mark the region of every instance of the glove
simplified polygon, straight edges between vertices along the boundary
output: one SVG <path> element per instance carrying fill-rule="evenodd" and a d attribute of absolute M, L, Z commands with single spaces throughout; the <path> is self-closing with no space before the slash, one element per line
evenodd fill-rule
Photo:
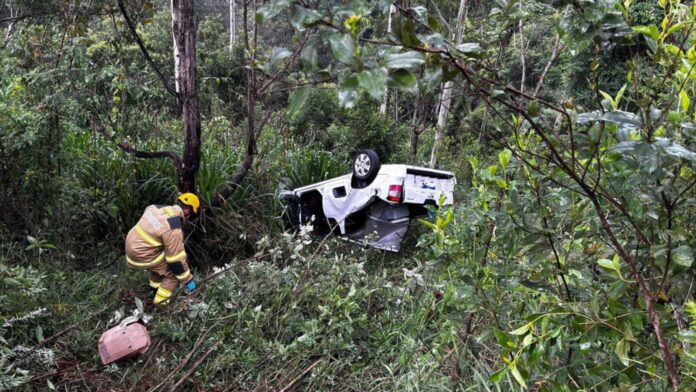
<path fill-rule="evenodd" d="M 186 294 L 190 294 L 196 290 L 196 285 L 194 280 L 192 279 L 185 285 L 184 290 Z"/>

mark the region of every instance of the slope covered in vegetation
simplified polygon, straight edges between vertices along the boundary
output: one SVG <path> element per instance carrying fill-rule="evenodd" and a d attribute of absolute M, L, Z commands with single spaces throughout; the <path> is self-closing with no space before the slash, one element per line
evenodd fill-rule
<path fill-rule="evenodd" d="M 679 0 L 517 1 L 197 1 L 66 1 L 0 0 L 0 190 L 0 390 L 319 390 L 323 391 L 406 390 L 693 390 L 696 386 L 696 292 L 694 288 L 694 245 L 696 90 L 696 6 Z M 278 189 L 309 184 L 349 172 L 351 158 L 361 148 L 375 148 L 384 162 L 432 165 L 456 173 L 455 207 L 438 208 L 434 219 L 413 222 L 401 253 L 386 253 L 335 239 L 283 231 Z M 193 295 L 178 295 L 168 308 L 153 307 L 145 273 L 127 269 L 122 256 L 125 236 L 147 205 L 171 202 L 182 191 L 194 191 L 202 197 L 204 214 L 185 226 L 189 262 L 200 287 Z M 147 323 L 153 343 L 148 353 L 131 360 L 101 367 L 96 347 L 100 333 L 132 313 Z"/>

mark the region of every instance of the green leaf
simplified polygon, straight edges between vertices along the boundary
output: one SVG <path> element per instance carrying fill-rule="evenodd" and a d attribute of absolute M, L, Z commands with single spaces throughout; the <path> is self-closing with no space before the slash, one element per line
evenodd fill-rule
<path fill-rule="evenodd" d="M 469 162 L 471 166 L 473 172 L 474 172 L 478 169 L 479 163 L 479 161 L 476 156 L 471 156 L 473 157 L 469 158 Z"/>
<path fill-rule="evenodd" d="M 409 51 L 404 53 L 388 54 L 386 60 L 386 64 L 389 69 L 403 68 L 408 69 L 414 69 L 425 63 L 425 60 L 423 54 L 415 51 Z"/>
<path fill-rule="evenodd" d="M 3 280 L 4 283 L 8 286 L 16 286 L 14 287 L 22 286 L 22 284 L 18 281 L 14 279 L 9 277 L 5 277 Z"/>
<path fill-rule="evenodd" d="M 513 340 L 510 336 L 504 332 L 496 328 L 494 330 L 494 334 L 498 342 L 502 347 L 510 349 L 516 349 L 517 347 L 516 343 Z"/>
<path fill-rule="evenodd" d="M 621 274 L 620 267 L 618 262 L 618 258 L 614 258 L 614 260 L 602 259 L 597 260 L 597 262 L 599 266 L 608 270 L 614 271 L 618 273 L 619 275 Z"/>
<path fill-rule="evenodd" d="M 634 26 L 633 29 L 636 32 L 651 38 L 652 40 L 657 41 L 659 38 L 659 32 L 657 26 L 653 25 L 649 25 L 651 26 Z"/>
<path fill-rule="evenodd" d="M 692 266 L 694 258 L 693 252 L 690 246 L 683 245 L 673 250 L 672 255 L 673 253 L 673 259 L 675 263 L 683 267 L 688 268 Z"/>
<path fill-rule="evenodd" d="M 288 116 L 292 117 L 297 114 L 304 105 L 312 89 L 308 86 L 304 86 L 297 89 L 293 91 L 290 95 L 288 99 Z"/>
<path fill-rule="evenodd" d="M 523 389 L 526 389 L 526 383 L 524 379 L 518 369 L 516 365 L 514 363 L 510 365 L 510 371 L 514 378 L 520 385 Z"/>
<path fill-rule="evenodd" d="M 510 332 L 510 334 L 520 336 L 518 335 L 523 335 L 527 333 L 530 329 L 531 325 L 528 323 Z"/>
<path fill-rule="evenodd" d="M 368 70 L 360 72 L 357 76 L 358 81 L 360 86 L 366 90 L 371 97 L 378 101 L 382 101 L 387 86 L 388 78 L 386 69 L 382 68 L 377 68 L 379 69 Z"/>
<path fill-rule="evenodd" d="M 354 43 L 350 35 L 346 34 L 334 34 L 329 37 L 330 45 L 333 53 L 337 60 L 344 64 L 351 66 L 356 66 L 357 64 L 356 60 L 354 56 Z"/>
<path fill-rule="evenodd" d="M 512 151 L 508 149 L 504 149 L 503 151 L 498 154 L 499 162 L 502 168 L 505 169 L 507 168 L 509 162 L 512 155 Z"/>
<path fill-rule="evenodd" d="M 419 222 L 430 229 L 434 231 L 438 230 L 437 229 L 437 226 L 431 222 L 428 221 L 424 219 L 419 219 Z"/>
<path fill-rule="evenodd" d="M 339 103 L 340 107 L 345 108 L 352 108 L 356 103 L 359 96 L 357 91 L 358 85 L 358 78 L 354 75 L 349 76 L 351 77 L 346 78 L 340 86 L 338 95 L 339 99 Z"/>
<path fill-rule="evenodd" d="M 619 91 L 616 96 L 614 100 L 617 107 L 617 108 L 621 101 L 625 92 L 625 90 L 627 86 L 628 85 L 624 84 Z"/>
<path fill-rule="evenodd" d="M 667 30 L 666 37 L 670 35 L 679 30 L 682 30 L 686 25 L 682 22 L 675 24 Z"/>
<path fill-rule="evenodd" d="M 310 71 L 317 68 L 318 57 L 316 48 L 312 45 L 308 45 L 301 51 L 300 56 L 300 64 L 303 69 Z"/>
<path fill-rule="evenodd" d="M 39 324 L 36 328 L 35 333 L 37 341 L 40 343 L 44 340 L 44 336 L 42 327 Z"/>
<path fill-rule="evenodd" d="M 607 103 L 607 104 L 603 106 L 607 109 L 616 110 L 617 106 L 613 98 L 607 93 L 601 90 L 600 89 L 600 94 L 604 97 L 604 101 L 602 101 Z"/>
<path fill-rule="evenodd" d="M 481 46 L 477 43 L 464 43 L 456 46 L 457 51 L 466 55 L 470 57 L 474 57 L 480 55 L 482 51 Z"/>
<path fill-rule="evenodd" d="M 492 165 L 488 167 L 488 172 L 491 177 L 493 177 L 497 174 L 498 170 L 498 166 L 494 165 Z"/>
<path fill-rule="evenodd" d="M 416 29 L 413 21 L 409 18 L 399 18 L 394 21 L 393 28 L 393 32 L 394 36 L 398 39 L 403 46 L 410 47 L 418 46 L 420 43 L 418 38 L 416 34 Z M 401 23 L 397 22 L 401 19 Z"/>
<path fill-rule="evenodd" d="M 500 382 L 508 372 L 508 368 L 504 367 L 489 376 L 490 381 L 492 381 L 496 383 Z"/>
<path fill-rule="evenodd" d="M 668 154 L 674 157 L 681 158 L 693 161 L 696 161 L 696 153 L 677 143 L 671 143 L 663 150 Z"/>
<path fill-rule="evenodd" d="M 285 9 L 289 5 L 290 1 L 288 0 L 274 0 L 265 5 L 258 8 L 256 14 L 256 22 L 259 24 L 263 24 L 266 19 L 269 19 L 277 15 Z"/>
<path fill-rule="evenodd" d="M 624 366 L 628 366 L 630 365 L 630 361 L 628 356 L 628 352 L 630 347 L 629 343 L 624 339 L 622 339 L 616 344 L 615 351 L 615 352 Z"/>
<path fill-rule="evenodd" d="M 522 343 L 522 347 L 528 347 L 534 340 L 534 335 L 530 333 L 525 336 Z"/>
<path fill-rule="evenodd" d="M 298 30 L 303 31 L 306 27 L 310 26 L 318 21 L 322 18 L 322 14 L 314 10 L 306 8 L 299 6 L 293 6 L 291 10 L 290 21 L 293 27 Z"/>
<path fill-rule="evenodd" d="M 690 104 L 690 99 L 686 91 L 682 90 L 679 94 L 679 104 L 681 112 L 687 112 L 689 108 Z"/>
<path fill-rule="evenodd" d="M 415 92 L 417 85 L 417 79 L 415 75 L 411 72 L 405 69 L 399 69 L 389 75 L 392 82 L 393 86 L 401 90 L 411 92 Z"/>

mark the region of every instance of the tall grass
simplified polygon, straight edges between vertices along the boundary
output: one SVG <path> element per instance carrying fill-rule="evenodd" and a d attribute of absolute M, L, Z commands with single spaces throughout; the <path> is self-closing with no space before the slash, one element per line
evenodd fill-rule
<path fill-rule="evenodd" d="M 335 157 L 332 153 L 307 146 L 297 149 L 289 154 L 284 173 L 291 180 L 294 187 L 298 187 L 318 182 L 350 172 L 350 166 Z"/>

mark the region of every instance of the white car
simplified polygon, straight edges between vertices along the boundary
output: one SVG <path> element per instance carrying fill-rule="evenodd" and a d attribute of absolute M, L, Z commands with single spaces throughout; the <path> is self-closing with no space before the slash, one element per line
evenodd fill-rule
<path fill-rule="evenodd" d="M 314 233 L 320 235 L 333 233 L 350 240 L 362 242 L 379 249 L 398 252 L 411 220 L 415 218 L 427 216 L 428 210 L 424 207 L 429 204 L 436 205 L 442 195 L 444 198 L 444 206 L 453 204 L 453 193 L 456 180 L 452 172 L 400 164 L 381 164 L 378 155 L 372 150 L 366 149 L 358 152 L 353 161 L 353 173 L 287 191 L 281 192 L 280 197 L 285 207 L 284 217 L 293 227 L 312 222 Z"/>

